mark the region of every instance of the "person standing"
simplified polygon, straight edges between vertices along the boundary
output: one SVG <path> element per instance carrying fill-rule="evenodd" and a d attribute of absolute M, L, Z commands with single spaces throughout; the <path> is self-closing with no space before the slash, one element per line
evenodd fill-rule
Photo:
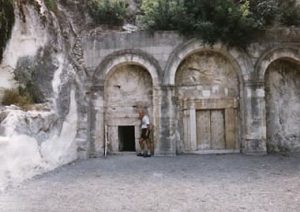
<path fill-rule="evenodd" d="M 151 144 L 149 139 L 150 131 L 150 120 L 148 115 L 146 115 L 144 110 L 140 110 L 142 111 L 139 111 L 139 118 L 141 121 L 141 136 L 139 142 L 141 150 L 141 152 L 136 155 L 138 156 L 151 157 Z M 145 143 L 147 147 L 147 151 L 145 151 Z"/>

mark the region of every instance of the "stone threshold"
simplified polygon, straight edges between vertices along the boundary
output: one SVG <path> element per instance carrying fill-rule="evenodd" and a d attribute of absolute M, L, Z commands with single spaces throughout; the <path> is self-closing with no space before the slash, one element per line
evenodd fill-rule
<path fill-rule="evenodd" d="M 188 152 L 188 154 L 231 154 L 235 153 L 233 154 L 241 153 L 241 151 L 239 150 L 234 149 L 231 149 L 227 150 L 200 150 L 196 151 Z"/>

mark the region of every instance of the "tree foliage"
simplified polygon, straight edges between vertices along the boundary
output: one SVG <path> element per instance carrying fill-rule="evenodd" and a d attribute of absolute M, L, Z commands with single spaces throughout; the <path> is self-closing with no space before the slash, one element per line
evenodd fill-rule
<path fill-rule="evenodd" d="M 246 47 L 255 38 L 264 32 L 265 28 L 274 24 L 279 23 L 283 25 L 299 25 L 300 8 L 295 5 L 295 0 L 144 0 L 142 4 L 142 21 L 146 29 L 153 30 L 177 30 L 187 35 L 197 35 L 206 43 L 211 44 L 220 41 L 230 46 Z"/>
<path fill-rule="evenodd" d="M 300 5 L 295 4 L 295 0 L 280 0 L 279 3 L 278 8 L 279 6 L 280 22 L 284 25 L 289 26 L 293 25 L 296 26 L 300 26 Z"/>
<path fill-rule="evenodd" d="M 174 30 L 178 28 L 180 23 L 179 21 L 179 17 L 184 15 L 185 13 L 183 1 L 177 0 L 166 1 L 164 0 L 143 0 L 141 8 L 144 13 L 142 17 L 142 21 L 145 26 L 149 29 L 154 30 Z"/>

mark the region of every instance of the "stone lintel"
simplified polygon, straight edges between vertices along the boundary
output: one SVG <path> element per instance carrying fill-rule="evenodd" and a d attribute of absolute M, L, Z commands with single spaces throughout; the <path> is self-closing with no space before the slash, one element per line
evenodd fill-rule
<path fill-rule="evenodd" d="M 252 88 L 260 87 L 264 87 L 265 85 L 264 81 L 247 81 L 244 83 L 245 87 L 254 87 Z"/>
<path fill-rule="evenodd" d="M 175 90 L 176 86 L 174 85 L 163 85 L 159 88 L 161 88 L 161 90 Z"/>
<path fill-rule="evenodd" d="M 233 108 L 237 108 L 238 106 L 238 104 L 237 99 L 233 98 L 222 98 L 218 99 L 192 99 L 184 100 L 182 109 L 188 109 L 193 108 L 197 110 L 206 109 L 218 109 Z"/>

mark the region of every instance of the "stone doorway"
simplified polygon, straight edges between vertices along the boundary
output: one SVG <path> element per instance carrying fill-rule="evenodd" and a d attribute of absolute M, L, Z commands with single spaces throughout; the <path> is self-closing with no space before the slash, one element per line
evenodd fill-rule
<path fill-rule="evenodd" d="M 135 150 L 135 127 L 133 126 L 119 126 L 118 129 L 119 151 L 121 152 L 125 151 L 130 152 L 134 152 Z"/>
<path fill-rule="evenodd" d="M 267 136 L 267 145 L 268 151 L 300 151 L 300 132 L 299 128 L 300 124 L 300 65 L 299 63 L 284 59 L 280 59 L 272 63 L 267 69 L 265 77 L 266 118 Z"/>
<path fill-rule="evenodd" d="M 104 122 L 107 130 L 106 135 L 108 144 L 108 152 L 115 153 L 122 151 L 139 151 L 140 124 L 140 120 L 138 118 L 138 111 L 141 107 L 145 108 L 151 117 L 153 117 L 153 85 L 151 76 L 147 70 L 141 66 L 133 64 L 123 64 L 116 67 L 106 79 L 104 89 L 105 97 L 105 109 Z M 130 138 L 130 142 L 126 141 L 126 138 Z"/>
<path fill-rule="evenodd" d="M 238 139 L 239 131 L 239 103 L 239 81 L 235 69 L 228 59 L 219 53 L 213 52 L 199 52 L 187 57 L 180 65 L 176 74 L 176 86 L 179 105 L 178 106 L 179 113 L 178 114 L 179 125 L 183 126 L 180 132 L 182 140 L 180 145 L 177 146 L 179 152 L 218 153 L 223 153 L 240 152 Z"/>

